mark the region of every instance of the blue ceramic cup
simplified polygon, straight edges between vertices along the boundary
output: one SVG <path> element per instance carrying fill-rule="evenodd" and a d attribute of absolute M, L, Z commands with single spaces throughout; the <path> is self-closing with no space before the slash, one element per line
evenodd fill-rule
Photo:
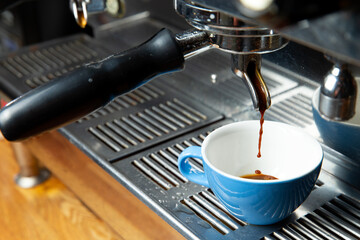
<path fill-rule="evenodd" d="M 206 137 L 201 147 L 193 146 L 184 150 L 178 157 L 178 168 L 185 177 L 191 181 L 210 188 L 230 213 L 249 224 L 264 225 L 272 224 L 282 220 L 287 217 L 304 202 L 311 192 L 319 175 L 323 159 L 323 151 L 320 144 L 316 140 L 301 129 L 283 123 L 264 121 L 264 130 L 261 149 L 262 157 L 258 158 L 259 121 L 244 121 L 226 125 L 215 130 Z M 259 170 L 264 174 L 278 178 L 275 180 L 256 180 L 239 177 L 250 174 L 255 174 L 255 170 Z M 189 158 L 197 158 L 202 159 L 204 172 L 199 171 L 192 167 Z"/>

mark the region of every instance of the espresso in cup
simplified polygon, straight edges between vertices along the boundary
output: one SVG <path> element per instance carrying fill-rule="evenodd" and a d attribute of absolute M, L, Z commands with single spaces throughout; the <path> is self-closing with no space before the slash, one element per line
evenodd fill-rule
<path fill-rule="evenodd" d="M 247 174 L 239 177 L 244 178 L 258 180 L 274 180 L 279 179 L 275 177 L 270 175 L 264 174 L 259 170 L 255 170 L 255 173 L 253 174 Z"/>
<path fill-rule="evenodd" d="M 257 157 L 259 134 L 258 136 L 259 121 L 244 121 L 226 125 L 215 130 L 206 137 L 201 147 L 193 146 L 184 150 L 178 157 L 178 167 L 181 173 L 192 182 L 211 188 L 215 195 L 228 211 L 236 217 L 250 224 L 263 225 L 272 224 L 282 220 L 287 217 L 304 202 L 311 192 L 319 175 L 323 158 L 323 151 L 320 144 L 316 140 L 301 129 L 282 123 L 267 121 L 263 122 L 265 130 L 262 137 L 261 158 Z M 189 164 L 188 158 L 198 158 L 203 160 L 204 172 L 195 169 Z M 261 175 L 268 175 L 263 179 L 255 179 Z M 270 180 L 266 178 L 277 178 Z"/>

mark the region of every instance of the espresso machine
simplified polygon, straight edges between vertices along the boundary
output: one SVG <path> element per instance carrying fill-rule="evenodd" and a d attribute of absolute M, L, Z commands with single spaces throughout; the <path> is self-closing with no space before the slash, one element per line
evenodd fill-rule
<path fill-rule="evenodd" d="M 0 79 L 1 96 L 11 102 L 0 111 L 0 128 L 5 138 L 11 141 L 19 141 L 55 128 L 71 142 L 183 235 L 190 239 L 360 239 L 360 179 L 359 146 L 356 140 L 360 134 L 357 106 L 358 70 L 360 66 L 359 23 L 358 3 L 354 1 L 307 1 L 299 3 L 295 1 L 197 0 L 175 0 L 174 2 L 162 1 L 161 7 L 151 1 L 127 1 L 125 6 L 120 0 L 116 13 L 123 18 L 96 17 L 90 13 L 105 11 L 104 1 L 70 1 L 70 9 L 75 19 L 82 27 L 86 24 L 93 26 L 93 36 L 77 34 L 55 39 L 20 49 L 1 58 Z M 307 201 L 286 220 L 271 226 L 253 226 L 233 217 L 219 203 L 210 189 L 187 181 L 176 168 L 176 158 L 186 146 L 200 145 L 207 134 L 216 128 L 230 122 L 261 118 L 257 110 L 266 111 L 264 119 L 283 122 L 303 128 L 321 142 L 325 153 L 323 168 L 316 186 Z M 201 162 L 193 158 L 192 163 L 195 168 L 202 169 Z M 98 6 L 99 11 L 91 10 Z"/>

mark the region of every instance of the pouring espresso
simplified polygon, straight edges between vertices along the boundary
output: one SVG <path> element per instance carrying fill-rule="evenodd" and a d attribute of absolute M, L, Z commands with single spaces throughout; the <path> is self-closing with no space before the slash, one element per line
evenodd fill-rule
<path fill-rule="evenodd" d="M 253 54 L 249 55 L 232 55 L 233 62 L 232 71 L 238 76 L 243 79 L 247 86 L 253 100 L 254 108 L 259 110 L 260 114 L 260 128 L 259 133 L 258 152 L 257 157 L 260 158 L 261 156 L 261 148 L 263 129 L 264 117 L 265 111 L 269 108 L 271 104 L 271 100 L 269 91 L 260 71 L 261 67 L 261 56 L 258 54 Z"/>

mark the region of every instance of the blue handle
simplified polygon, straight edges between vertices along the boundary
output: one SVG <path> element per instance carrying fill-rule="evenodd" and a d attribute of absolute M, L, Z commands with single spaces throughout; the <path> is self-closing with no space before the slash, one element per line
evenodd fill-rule
<path fill-rule="evenodd" d="M 193 168 L 190 164 L 188 158 L 198 158 L 202 160 L 203 160 L 203 158 L 201 152 L 201 147 L 197 146 L 192 146 L 187 148 L 179 155 L 178 160 L 178 167 L 182 175 L 192 182 L 208 187 L 210 187 L 206 176 L 204 172 L 198 170 Z"/>

